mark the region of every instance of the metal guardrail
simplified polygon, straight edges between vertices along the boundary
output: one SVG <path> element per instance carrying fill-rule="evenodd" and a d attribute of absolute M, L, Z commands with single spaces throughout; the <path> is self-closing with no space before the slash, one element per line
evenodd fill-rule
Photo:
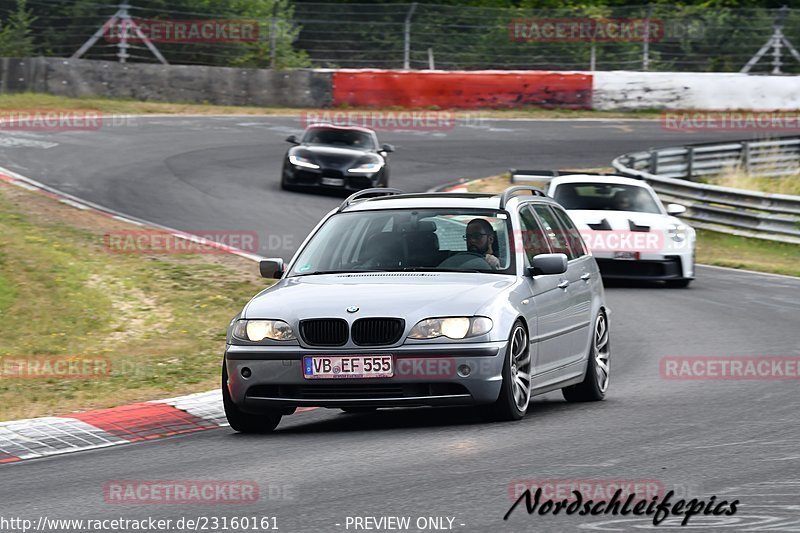
<path fill-rule="evenodd" d="M 800 173 L 800 136 L 767 141 L 747 141 L 697 145 L 650 150 L 622 155 L 613 160 L 612 165 L 622 175 L 644 179 L 666 200 L 686 205 L 688 209 L 682 217 L 691 221 L 694 226 L 732 234 L 800 244 L 800 196 L 757 192 L 695 182 L 693 178 L 714 176 L 733 171 L 740 170 L 754 176 L 786 176 Z"/>

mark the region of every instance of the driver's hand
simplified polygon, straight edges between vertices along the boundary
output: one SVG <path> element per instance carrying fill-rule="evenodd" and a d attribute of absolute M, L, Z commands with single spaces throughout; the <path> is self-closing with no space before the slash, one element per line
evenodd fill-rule
<path fill-rule="evenodd" d="M 500 269 L 500 263 L 499 259 L 495 256 L 487 253 L 485 256 L 485 259 L 493 269 Z"/>

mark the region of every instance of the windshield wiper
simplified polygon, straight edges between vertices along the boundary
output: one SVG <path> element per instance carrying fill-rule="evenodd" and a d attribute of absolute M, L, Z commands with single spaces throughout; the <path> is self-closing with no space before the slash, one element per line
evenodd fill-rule
<path fill-rule="evenodd" d="M 474 269 L 465 269 L 445 268 L 433 267 L 420 266 L 416 267 L 405 267 L 401 269 L 397 269 L 396 271 L 411 272 L 417 271 L 424 272 L 449 272 L 472 273 L 481 273 L 482 271 Z"/>
<path fill-rule="evenodd" d="M 323 270 L 305 273 L 297 274 L 291 277 L 296 277 L 314 275 L 337 274 L 365 273 L 376 272 L 386 272 L 386 270 L 374 269 L 365 269 L 361 270 Z"/>

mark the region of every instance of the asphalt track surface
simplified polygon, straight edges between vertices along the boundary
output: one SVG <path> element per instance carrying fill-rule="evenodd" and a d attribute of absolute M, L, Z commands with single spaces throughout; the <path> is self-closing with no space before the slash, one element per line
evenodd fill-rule
<path fill-rule="evenodd" d="M 663 378 L 658 362 L 666 356 L 799 356 L 800 280 L 699 267 L 697 281 L 686 291 L 647 285 L 615 285 L 605 291 L 611 308 L 612 382 L 606 402 L 567 405 L 556 392 L 537 398 L 523 422 L 485 424 L 469 409 L 401 409 L 354 415 L 321 409 L 284 418 L 275 435 L 240 436 L 225 428 L 164 440 L 22 462 L 0 467 L 0 517 L 102 519 L 260 516 L 276 517 L 280 532 L 347 531 L 347 516 L 396 516 L 453 518 L 453 531 L 637 531 L 654 529 L 651 517 L 529 516 L 519 507 L 506 522 L 502 519 L 512 502 L 508 490 L 521 480 L 649 481 L 693 498 L 741 501 L 734 517 L 694 516 L 685 528 L 671 517 L 660 526 L 695 531 L 800 531 L 800 434 L 797 380 L 694 381 Z M 296 118 L 204 118 L 140 118 L 137 125 L 91 132 L 0 134 L 0 164 L 58 189 L 133 216 L 185 230 L 240 229 L 282 236 L 274 248 L 262 237 L 262 254 L 288 257 L 319 217 L 341 200 L 333 197 L 279 191 L 276 183 L 286 135 L 301 129 Z M 380 136 L 398 148 L 392 159 L 392 186 L 416 192 L 459 178 L 496 174 L 508 168 L 605 167 L 615 155 L 642 148 L 721 139 L 727 136 L 666 132 L 655 122 L 589 121 L 491 121 L 438 134 L 390 132 Z M 122 505 L 105 503 L 102 487 L 111 480 L 199 480 L 248 480 L 260 483 L 261 499 L 251 505 Z"/>

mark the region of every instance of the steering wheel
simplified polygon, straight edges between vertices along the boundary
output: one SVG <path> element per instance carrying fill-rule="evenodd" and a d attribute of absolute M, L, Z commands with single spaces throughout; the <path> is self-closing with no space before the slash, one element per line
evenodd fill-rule
<path fill-rule="evenodd" d="M 442 261 L 438 266 L 444 268 L 459 268 L 485 270 L 494 270 L 485 258 L 485 255 L 479 252 L 471 251 L 460 251 L 455 254 Z"/>

